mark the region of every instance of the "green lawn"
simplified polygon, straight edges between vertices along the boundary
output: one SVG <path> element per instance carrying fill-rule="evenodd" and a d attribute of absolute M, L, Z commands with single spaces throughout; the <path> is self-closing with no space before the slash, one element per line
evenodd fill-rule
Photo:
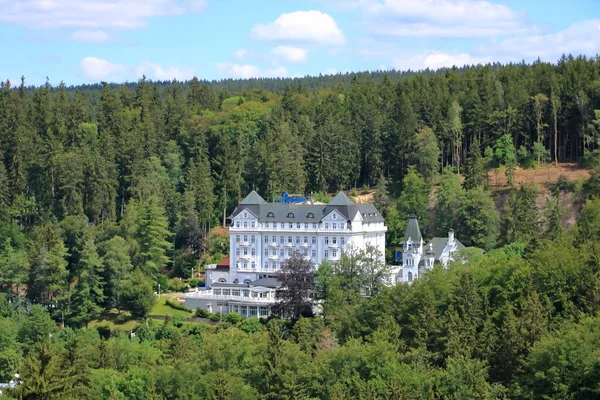
<path fill-rule="evenodd" d="M 132 319 L 129 313 L 123 311 L 121 314 L 117 314 L 116 310 L 112 310 L 109 312 L 104 314 L 100 319 L 91 321 L 89 324 L 89 328 L 108 325 L 111 330 L 131 331 L 139 322 L 139 321 Z"/>
<path fill-rule="evenodd" d="M 152 309 L 149 314 L 152 315 L 158 315 L 179 316 L 187 318 L 193 316 L 193 313 L 174 309 L 169 306 L 165 304 L 165 298 L 169 298 L 174 301 L 176 301 L 176 296 L 173 296 L 173 294 L 168 294 L 166 295 L 161 295 L 161 297 L 157 299 L 156 303 Z"/>

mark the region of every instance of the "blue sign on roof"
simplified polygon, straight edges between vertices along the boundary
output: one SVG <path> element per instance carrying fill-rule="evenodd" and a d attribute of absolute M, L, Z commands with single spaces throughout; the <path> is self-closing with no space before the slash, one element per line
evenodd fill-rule
<path fill-rule="evenodd" d="M 282 196 L 281 195 L 280 203 L 283 204 L 303 203 L 307 200 L 305 196 L 297 196 L 289 195 L 288 192 L 284 192 Z"/>

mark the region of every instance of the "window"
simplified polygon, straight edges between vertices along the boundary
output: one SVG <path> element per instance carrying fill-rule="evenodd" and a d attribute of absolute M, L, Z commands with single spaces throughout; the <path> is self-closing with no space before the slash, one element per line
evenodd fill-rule
<path fill-rule="evenodd" d="M 325 229 L 329 229 L 329 223 L 325 223 Z"/>
<path fill-rule="evenodd" d="M 287 214 L 287 218 L 294 218 L 294 214 L 291 212 Z"/>
<path fill-rule="evenodd" d="M 260 308 L 260 312 L 261 316 L 267 316 L 269 314 L 268 309 L 268 307 L 261 306 Z"/>
<path fill-rule="evenodd" d="M 287 254 L 289 258 L 292 254 L 292 250 L 290 249 L 288 249 Z"/>
<path fill-rule="evenodd" d="M 213 292 L 215 296 L 220 296 L 221 294 L 221 289 L 214 289 Z M 218 281 L 223 283 L 225 280 L 222 278 Z"/>
<path fill-rule="evenodd" d="M 267 217 L 272 218 L 274 217 L 274 213 L 272 212 L 268 212 Z"/>
<path fill-rule="evenodd" d="M 245 218 L 247 218 L 247 213 L 245 212 L 243 216 Z"/>
<path fill-rule="evenodd" d="M 311 242 L 313 245 L 316 244 L 316 237 L 314 236 L 312 237 L 311 238 Z"/>
<path fill-rule="evenodd" d="M 292 244 L 292 236 L 288 236 L 288 243 L 291 244 Z"/>
<path fill-rule="evenodd" d="M 236 242 L 239 243 L 240 241 L 240 235 L 236 235 Z"/>
<path fill-rule="evenodd" d="M 265 256 L 268 256 L 268 249 L 265 249 L 264 252 Z"/>
<path fill-rule="evenodd" d="M 308 227 L 308 223 L 305 223 L 304 225 L 304 229 L 308 229 L 309 225 Z"/>
<path fill-rule="evenodd" d="M 243 263 L 243 269 L 248 269 L 248 263 L 249 262 L 245 261 Z"/>
<path fill-rule="evenodd" d="M 257 308 L 256 306 L 252 306 L 250 307 L 249 308 L 249 314 L 252 318 L 253 315 L 254 317 L 257 316 Z"/>
<path fill-rule="evenodd" d="M 295 244 L 296 242 L 296 244 L 300 244 L 300 236 L 296 236 Z"/>
<path fill-rule="evenodd" d="M 240 226 L 240 222 L 238 221 L 236 221 L 236 225 L 235 226 L 239 228 Z"/>
<path fill-rule="evenodd" d="M 293 223 L 289 223 L 289 229 L 293 229 Z"/>
<path fill-rule="evenodd" d="M 307 218 L 314 218 L 314 214 L 311 212 L 310 212 L 307 214 Z"/>
<path fill-rule="evenodd" d="M 231 295 L 231 290 L 229 289 L 223 289 L 222 291 L 222 295 L 224 296 L 228 296 Z"/>
<path fill-rule="evenodd" d="M 314 248 L 311 253 L 311 255 L 314 259 L 316 256 L 316 251 Z"/>
<path fill-rule="evenodd" d="M 243 290 L 242 289 L 242 293 L 243 297 L 249 297 L 249 290 L 247 289 Z M 245 281 L 245 283 L 249 283 L 249 281 Z"/>
<path fill-rule="evenodd" d="M 256 263 L 254 262 L 251 263 L 251 268 L 252 270 L 256 270 Z"/>
<path fill-rule="evenodd" d="M 345 237 L 341 237 L 340 240 L 342 246 L 346 245 L 345 244 Z"/>
<path fill-rule="evenodd" d="M 329 258 L 329 254 L 328 250 L 325 250 L 324 253 L 324 258 Z"/>
<path fill-rule="evenodd" d="M 231 295 L 234 296 L 240 296 L 240 290 L 238 289 L 234 289 L 232 290 L 231 291 Z"/>
<path fill-rule="evenodd" d="M 280 249 L 280 257 L 284 257 L 285 255 L 285 251 L 284 249 Z"/>
<path fill-rule="evenodd" d="M 276 243 L 277 241 L 277 240 L 276 236 L 272 236 L 272 243 Z"/>
<path fill-rule="evenodd" d="M 247 228 L 248 226 L 248 222 L 246 221 L 245 220 L 243 224 L 244 228 Z"/>
<path fill-rule="evenodd" d="M 251 237 L 251 243 L 255 243 L 255 237 L 253 234 Z"/>
<path fill-rule="evenodd" d="M 256 251 L 253 247 L 251 250 L 251 255 L 254 256 L 256 255 Z"/>
<path fill-rule="evenodd" d="M 251 227 L 254 228 L 255 228 L 255 221 L 252 221 L 251 223 Z"/>
<path fill-rule="evenodd" d="M 306 236 L 304 236 L 303 241 L 304 244 L 308 244 L 308 237 Z"/>
<path fill-rule="evenodd" d="M 273 255 L 271 256 L 277 256 L 277 250 L 275 249 L 273 249 L 271 254 Z"/>
<path fill-rule="evenodd" d="M 332 219 L 337 219 L 337 214 L 334 213 L 332 216 Z"/>
<path fill-rule="evenodd" d="M 248 242 L 248 236 L 246 235 L 244 235 L 243 240 L 243 242 Z"/>
<path fill-rule="evenodd" d="M 265 269 L 268 269 L 268 263 L 269 262 L 265 261 L 264 266 Z"/>
<path fill-rule="evenodd" d="M 265 236 L 264 241 L 264 243 L 268 243 L 268 241 L 269 237 L 267 236 Z"/>
<path fill-rule="evenodd" d="M 332 242 L 334 245 L 337 244 L 337 237 L 333 237 L 332 240 Z"/>
<path fill-rule="evenodd" d="M 308 256 L 308 249 L 304 248 L 306 249 L 303 249 L 303 254 L 305 257 Z"/>
<path fill-rule="evenodd" d="M 284 244 L 284 236 L 280 236 L 280 244 Z"/>
<path fill-rule="evenodd" d="M 280 228 L 283 229 L 285 228 L 285 223 L 283 222 L 280 223 Z"/>
<path fill-rule="evenodd" d="M 316 229 L 317 228 L 317 224 L 315 223 L 312 224 L 313 229 Z"/>
<path fill-rule="evenodd" d="M 412 282 L 413 276 L 412 272 L 408 272 L 407 278 L 408 276 L 408 282 Z"/>
<path fill-rule="evenodd" d="M 301 229 L 301 224 L 299 223 L 298 222 L 296 228 L 299 229 Z"/>
<path fill-rule="evenodd" d="M 325 237 L 324 240 L 325 240 L 325 244 L 329 244 L 329 237 Z"/>
<path fill-rule="evenodd" d="M 271 267 L 274 271 L 276 268 L 276 264 L 277 266 L 276 262 L 271 262 Z"/>
<path fill-rule="evenodd" d="M 332 225 L 332 229 L 335 229 L 333 230 L 337 229 L 337 223 L 333 223 Z"/>
<path fill-rule="evenodd" d="M 239 256 L 240 254 L 240 250 L 238 247 L 236 250 L 236 255 Z"/>
<path fill-rule="evenodd" d="M 243 251 L 243 255 L 248 255 L 248 248 L 244 248 Z"/>
<path fill-rule="evenodd" d="M 340 228 L 341 230 L 345 229 L 345 225 L 347 224 L 343 223 L 342 223 L 340 224 Z"/>
<path fill-rule="evenodd" d="M 337 257 L 337 252 L 336 250 L 332 250 L 332 257 L 335 258 Z"/>

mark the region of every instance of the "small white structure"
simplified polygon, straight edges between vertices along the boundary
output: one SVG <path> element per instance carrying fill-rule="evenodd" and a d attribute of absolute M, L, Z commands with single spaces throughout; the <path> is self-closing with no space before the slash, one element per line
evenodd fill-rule
<path fill-rule="evenodd" d="M 440 237 L 433 238 L 429 243 L 425 245 L 419 226 L 417 218 L 413 216 L 409 218 L 404 237 L 400 247 L 402 263 L 393 269 L 396 283 L 405 282 L 410 284 L 428 270 L 432 269 L 435 264 L 440 263 L 445 267 L 452 261 L 452 254 L 465 247 L 462 243 L 455 238 L 453 230 L 451 228 L 446 238 Z"/>

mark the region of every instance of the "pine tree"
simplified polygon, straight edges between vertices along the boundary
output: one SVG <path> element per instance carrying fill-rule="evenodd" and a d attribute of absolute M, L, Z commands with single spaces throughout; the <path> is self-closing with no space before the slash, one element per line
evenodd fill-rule
<path fill-rule="evenodd" d="M 211 223 L 215 215 L 214 208 L 215 204 L 214 187 L 213 181 L 211 175 L 210 165 L 206 157 L 202 157 L 196 160 L 192 160 L 188 168 L 185 192 L 186 206 L 189 211 L 193 211 L 197 216 L 199 222 L 205 226 Z"/>
<path fill-rule="evenodd" d="M 464 189 L 471 189 L 480 186 L 487 186 L 488 178 L 485 166 L 484 160 L 481 154 L 480 143 L 477 136 L 471 145 L 469 158 L 466 161 Z"/>
<path fill-rule="evenodd" d="M 133 268 L 129 254 L 129 246 L 126 240 L 119 236 L 115 236 L 103 244 L 104 255 L 103 258 L 105 274 L 105 296 L 110 307 L 115 307 L 120 311 L 122 303 L 122 283 L 132 271 Z"/>
<path fill-rule="evenodd" d="M 87 325 L 92 319 L 100 313 L 105 298 L 103 289 L 105 284 L 103 275 L 104 271 L 103 259 L 98 255 L 96 246 L 92 239 L 88 239 L 85 243 L 82 253 L 77 280 L 72 299 L 73 305 L 73 315 L 72 319 L 75 324 L 83 324 Z"/>
<path fill-rule="evenodd" d="M 212 400 L 228 400 L 232 398 L 227 376 L 224 370 L 220 369 L 217 373 L 216 380 L 210 390 L 208 394 L 207 399 Z"/>

